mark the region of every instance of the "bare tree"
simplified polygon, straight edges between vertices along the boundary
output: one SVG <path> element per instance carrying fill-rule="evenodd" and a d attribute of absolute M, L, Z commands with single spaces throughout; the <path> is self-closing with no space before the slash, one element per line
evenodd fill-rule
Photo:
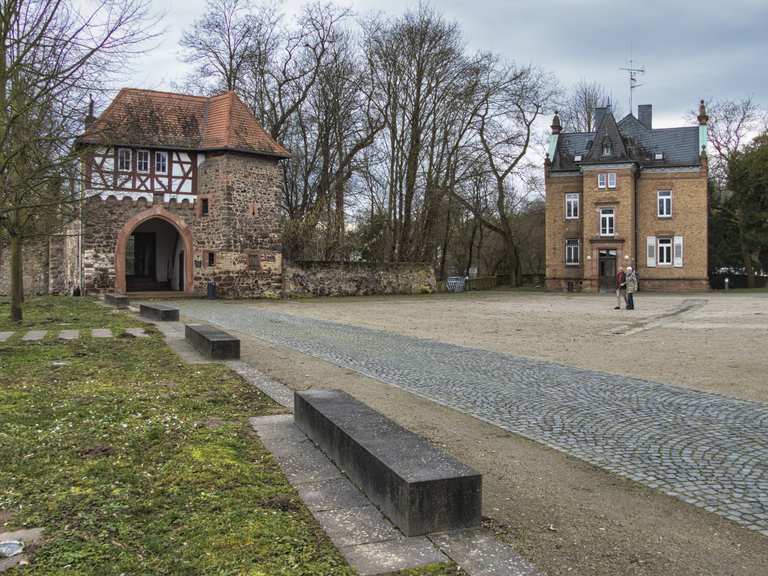
<path fill-rule="evenodd" d="M 534 126 L 538 118 L 548 111 L 556 94 L 556 85 L 549 75 L 531 66 L 521 68 L 511 65 L 497 66 L 490 70 L 486 79 L 482 105 L 476 116 L 479 156 L 484 162 L 493 185 L 491 202 L 495 210 L 492 218 L 478 212 L 476 206 L 459 193 L 455 195 L 469 211 L 473 211 L 484 226 L 497 233 L 504 241 L 507 268 L 512 284 L 517 285 L 521 280 L 521 264 L 518 234 L 514 227 L 514 215 L 527 207 L 532 200 L 532 193 L 536 188 L 535 172 L 537 167 L 529 163 L 529 151 L 534 138 Z"/>
<path fill-rule="evenodd" d="M 252 60 L 258 57 L 260 51 L 264 49 L 265 39 L 269 38 L 277 22 L 276 12 L 274 8 L 269 6 L 260 6 L 255 11 L 253 3 L 249 0 L 208 0 L 205 13 L 182 36 L 180 43 L 186 50 L 185 61 L 196 66 L 188 82 L 206 92 L 218 90 L 237 90 L 240 86 Z"/>
<path fill-rule="evenodd" d="M 581 80 L 566 93 L 563 101 L 559 104 L 560 110 L 560 115 L 565 131 L 572 132 L 592 132 L 596 130 L 595 117 L 596 119 L 595 109 L 603 107 L 610 107 L 616 116 L 620 112 L 615 100 L 607 89 L 602 85 L 596 82 L 589 82 L 585 80 Z"/>
<path fill-rule="evenodd" d="M 79 133 L 89 92 L 100 92 L 110 74 L 120 69 L 126 58 L 137 51 L 152 34 L 148 25 L 147 8 L 144 0 L 101 0 L 86 13 L 72 0 L 5 0 L 0 6 L 0 223 L 10 243 L 12 263 L 11 286 L 11 317 L 14 322 L 22 320 L 23 280 L 23 245 L 25 240 L 56 233 L 64 223 L 75 216 L 79 200 L 71 188 L 79 177 L 78 158 L 72 147 L 74 137 Z"/>
<path fill-rule="evenodd" d="M 751 97 L 746 97 L 738 101 L 730 100 L 722 100 L 705 102 L 706 112 L 708 116 L 708 138 L 710 150 L 710 175 L 714 180 L 719 193 L 726 191 L 728 180 L 728 163 L 734 155 L 752 141 L 768 117 Z M 688 114 L 689 119 L 695 122 L 701 111 L 696 110 Z"/>

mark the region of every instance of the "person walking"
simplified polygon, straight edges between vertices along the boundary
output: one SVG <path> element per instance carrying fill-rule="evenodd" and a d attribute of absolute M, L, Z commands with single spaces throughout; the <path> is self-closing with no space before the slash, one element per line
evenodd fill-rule
<path fill-rule="evenodd" d="M 617 304 L 614 310 L 620 310 L 621 306 L 622 298 L 625 303 L 625 307 L 628 307 L 628 302 L 626 292 L 626 275 L 624 270 L 621 266 L 616 276 L 616 288 Z"/>
<path fill-rule="evenodd" d="M 626 308 L 633 311 L 635 307 L 634 302 L 634 295 L 638 290 L 638 281 L 637 274 L 631 267 L 627 267 L 626 280 L 626 292 L 627 304 Z"/>

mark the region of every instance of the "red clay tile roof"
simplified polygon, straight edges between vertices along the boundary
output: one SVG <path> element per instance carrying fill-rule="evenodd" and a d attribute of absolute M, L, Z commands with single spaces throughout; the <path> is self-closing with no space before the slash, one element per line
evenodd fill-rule
<path fill-rule="evenodd" d="M 233 91 L 210 97 L 188 95 L 147 90 L 123 88 L 107 108 L 86 130 L 77 140 L 78 144 L 122 145 L 199 150 L 227 150 L 286 158 L 290 157 L 289 152 L 272 138 L 261 126 L 258 121 Z"/>

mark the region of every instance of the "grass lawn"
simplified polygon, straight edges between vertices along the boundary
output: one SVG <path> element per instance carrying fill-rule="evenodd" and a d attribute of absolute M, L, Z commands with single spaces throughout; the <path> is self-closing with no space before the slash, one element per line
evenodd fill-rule
<path fill-rule="evenodd" d="M 26 527 L 43 527 L 47 531 L 44 543 L 32 551 L 33 564 L 22 571 L 27 574 L 147 575 L 151 574 L 282 575 L 350 575 L 354 573 L 320 529 L 274 461 L 248 427 L 247 417 L 282 412 L 282 408 L 220 364 L 185 365 L 164 343 L 160 334 L 149 327 L 150 338 L 121 337 L 61 342 L 54 339 L 54 329 L 111 327 L 114 333 L 143 324 L 128 313 L 113 311 L 85 298 L 35 298 L 25 305 L 24 328 L 52 330 L 42 343 L 22 343 L 18 334 L 0 346 L 0 532 Z M 452 576 L 462 573 L 453 566 L 441 565 L 401 573 L 410 576 Z M 8 304 L 0 304 L 0 331 L 16 328 L 7 321 Z"/>

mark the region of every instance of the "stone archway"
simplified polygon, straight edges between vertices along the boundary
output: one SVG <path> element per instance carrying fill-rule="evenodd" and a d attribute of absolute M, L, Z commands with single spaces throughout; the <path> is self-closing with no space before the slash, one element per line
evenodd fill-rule
<path fill-rule="evenodd" d="M 118 234 L 115 255 L 115 292 L 119 294 L 126 294 L 126 251 L 129 239 L 136 228 L 143 223 L 153 219 L 160 219 L 172 225 L 178 233 L 180 238 L 184 245 L 184 293 L 192 295 L 194 291 L 193 282 L 193 251 L 192 234 L 190 228 L 182 219 L 160 206 L 155 206 L 135 215 L 126 222 Z"/>

